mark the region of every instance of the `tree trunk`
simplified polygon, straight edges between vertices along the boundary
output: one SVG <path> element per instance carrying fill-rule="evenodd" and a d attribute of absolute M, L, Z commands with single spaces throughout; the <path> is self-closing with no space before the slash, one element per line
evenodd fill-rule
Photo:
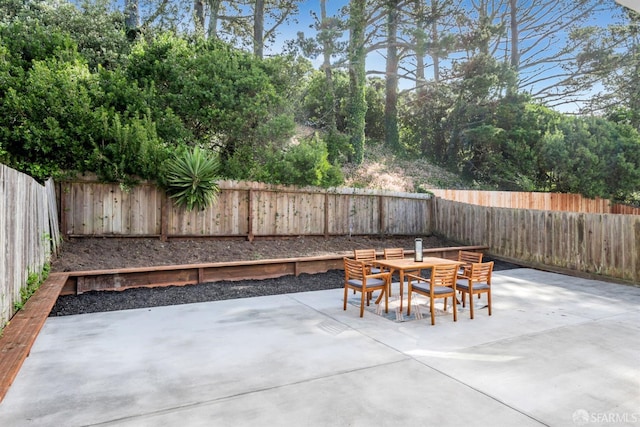
<path fill-rule="evenodd" d="M 221 0 L 207 0 L 208 2 L 210 15 L 209 20 L 207 33 L 207 37 L 210 39 L 216 37 L 217 37 L 217 30 L 218 18 L 220 11 L 221 4 Z"/>
<path fill-rule="evenodd" d="M 519 36 L 517 14 L 517 0 L 510 0 L 510 17 L 511 39 L 511 65 L 516 71 L 519 66 Z"/>
<path fill-rule="evenodd" d="M 127 30 L 136 30 L 139 26 L 139 19 L 140 21 L 139 12 L 139 7 L 138 0 L 125 0 L 124 6 L 125 24 Z"/>
<path fill-rule="evenodd" d="M 349 89 L 348 130 L 350 135 L 353 151 L 353 155 L 351 159 L 355 164 L 361 164 L 364 157 L 365 129 L 365 120 L 367 108 L 365 93 L 366 64 L 365 66 L 366 52 L 364 46 L 365 36 L 366 18 L 365 14 L 366 0 L 350 0 L 350 29 L 349 52 Z"/>
<path fill-rule="evenodd" d="M 254 55 L 258 58 L 263 58 L 264 50 L 264 41 L 263 37 L 264 33 L 264 24 L 265 4 L 265 0 L 256 0 L 255 8 L 254 13 L 253 43 L 254 49 Z"/>
<path fill-rule="evenodd" d="M 205 19 L 204 10 L 204 0 L 194 0 L 194 23 L 195 29 L 197 34 L 203 34 L 204 30 Z"/>
<path fill-rule="evenodd" d="M 327 37 L 323 37 L 323 61 L 322 68 L 325 74 L 327 94 L 326 96 L 329 107 L 329 114 L 327 120 L 327 128 L 330 133 L 335 133 L 337 129 L 337 111 L 331 64 L 331 58 L 333 51 L 332 43 Z M 327 31 L 327 25 L 328 19 L 326 9 L 326 0 L 320 0 L 321 16 L 321 31 Z"/>
<path fill-rule="evenodd" d="M 386 76 L 384 121 L 385 133 L 385 143 L 393 150 L 399 149 L 398 116 L 397 104 L 398 96 L 398 65 L 397 42 L 398 18 L 398 0 L 389 0 L 387 4 L 388 33 L 387 44 Z"/>
<path fill-rule="evenodd" d="M 432 0 L 432 7 L 431 42 L 433 47 L 431 56 L 433 64 L 433 72 L 434 82 L 437 84 L 440 80 L 440 72 L 439 51 L 438 53 L 439 40 L 438 19 L 435 18 L 439 16 L 439 5 L 437 0 Z"/>

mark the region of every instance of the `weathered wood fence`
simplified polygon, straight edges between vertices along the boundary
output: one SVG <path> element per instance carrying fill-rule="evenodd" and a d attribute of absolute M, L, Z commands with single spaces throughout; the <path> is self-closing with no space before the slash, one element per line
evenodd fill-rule
<path fill-rule="evenodd" d="M 41 273 L 45 264 L 49 263 L 51 252 L 56 250 L 59 239 L 58 223 L 55 187 L 52 180 L 47 181 L 46 185 L 42 186 L 30 177 L 0 163 L 0 327 L 3 327 L 15 312 L 15 304 L 21 302 L 20 291 L 26 284 L 29 273 Z"/>
<path fill-rule="evenodd" d="M 608 199 L 596 198 L 592 199 L 586 198 L 579 194 L 559 193 L 524 192 L 493 191 L 460 190 L 442 189 L 432 189 L 431 192 L 436 196 L 443 199 L 490 207 L 498 207 L 520 209 L 531 209 L 605 214 L 607 213 L 640 215 L 640 208 L 612 203 Z"/>
<path fill-rule="evenodd" d="M 327 236 L 338 235 L 431 235 L 432 196 L 423 194 L 401 193 L 345 188 L 328 190 L 288 187 L 246 182 L 221 181 L 218 199 L 214 205 L 202 211 L 188 211 L 177 207 L 155 185 L 143 184 L 124 192 L 117 184 L 103 184 L 95 182 L 65 182 L 61 184 L 61 232 L 66 237 L 99 236 L 128 237 L 133 236 L 156 236 L 164 238 L 221 237 L 244 237 L 251 239 L 258 236 L 279 237 L 309 235 Z"/>
<path fill-rule="evenodd" d="M 640 284 L 640 216 L 632 215 L 599 214 L 523 209 L 495 208 L 451 201 L 436 198 L 434 210 L 434 230 L 452 240 L 468 245 L 487 244 L 493 254 L 534 264 L 564 268 L 580 272 L 597 274 Z"/>

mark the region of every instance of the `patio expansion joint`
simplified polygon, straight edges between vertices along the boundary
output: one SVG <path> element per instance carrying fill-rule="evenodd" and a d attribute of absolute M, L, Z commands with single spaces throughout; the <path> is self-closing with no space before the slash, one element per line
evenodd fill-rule
<path fill-rule="evenodd" d="M 413 356 L 407 355 L 412 359 L 418 363 L 447 378 L 477 393 L 482 395 L 503 406 L 522 415 L 543 426 L 551 427 L 550 425 L 537 418 L 532 415 L 525 412 L 492 395 L 477 388 L 431 365 Z"/>
<path fill-rule="evenodd" d="M 261 393 L 314 382 L 335 377 L 339 377 L 345 374 L 356 372 L 364 371 L 380 367 L 384 367 L 404 362 L 408 359 L 403 359 L 385 363 L 380 363 L 358 368 L 334 372 L 330 374 L 307 378 L 296 381 L 251 390 L 243 392 L 185 404 L 157 410 L 103 421 L 86 425 L 87 427 L 100 426 L 118 425 L 125 421 L 141 419 L 170 414 L 174 412 L 203 407 L 241 397 L 254 395 Z"/>

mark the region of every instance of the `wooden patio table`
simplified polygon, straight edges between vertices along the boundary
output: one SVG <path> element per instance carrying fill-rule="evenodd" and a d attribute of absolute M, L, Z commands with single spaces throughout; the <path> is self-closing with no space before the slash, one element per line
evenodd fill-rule
<path fill-rule="evenodd" d="M 461 265 L 465 263 L 459 261 L 436 257 L 424 257 L 422 261 L 415 261 L 407 258 L 403 259 L 376 260 L 376 264 L 381 267 L 388 269 L 393 274 L 395 271 L 399 271 L 400 287 L 400 313 L 403 309 L 403 299 L 404 277 L 405 271 L 414 271 L 426 269 L 430 269 L 437 265 L 447 265 L 454 264 Z M 384 293 L 381 293 L 375 303 L 379 303 Z"/>

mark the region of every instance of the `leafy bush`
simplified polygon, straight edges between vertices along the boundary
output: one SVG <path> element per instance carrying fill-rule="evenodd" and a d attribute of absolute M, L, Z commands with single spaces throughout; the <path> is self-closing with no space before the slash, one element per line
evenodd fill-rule
<path fill-rule="evenodd" d="M 217 182 L 219 165 L 217 159 L 196 146 L 193 150 L 183 150 L 174 157 L 165 162 L 166 174 L 164 180 L 169 194 L 178 206 L 183 206 L 190 211 L 194 209 L 203 210 L 216 201 L 219 190 Z"/>
<path fill-rule="evenodd" d="M 309 140 L 302 140 L 299 144 L 292 146 L 285 152 L 273 152 L 264 166 L 263 172 L 259 179 L 266 182 L 289 185 L 330 187 L 342 184 L 344 180 L 341 170 L 329 162 L 326 145 L 317 135 Z"/>
<path fill-rule="evenodd" d="M 127 186 L 135 183 L 135 177 L 154 180 L 158 178 L 159 174 L 158 168 L 169 156 L 169 152 L 165 145 L 157 136 L 154 124 L 146 114 L 142 119 L 136 117 L 121 119 L 120 115 L 116 114 L 110 119 L 107 113 L 103 111 L 103 133 L 100 137 L 100 141 L 95 143 L 94 151 L 88 161 L 90 170 L 94 171 L 101 180 L 108 182 L 118 182 Z"/>

